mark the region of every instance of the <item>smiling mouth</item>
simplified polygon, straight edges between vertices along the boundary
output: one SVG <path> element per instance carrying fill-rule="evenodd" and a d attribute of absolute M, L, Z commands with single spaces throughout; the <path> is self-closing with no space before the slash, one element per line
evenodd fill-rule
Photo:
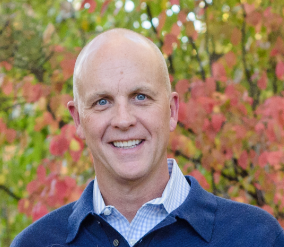
<path fill-rule="evenodd" d="M 143 140 L 131 140 L 127 141 L 116 141 L 112 142 L 113 146 L 118 147 L 116 148 L 121 148 L 128 149 L 133 148 L 137 146 L 143 142 Z"/>

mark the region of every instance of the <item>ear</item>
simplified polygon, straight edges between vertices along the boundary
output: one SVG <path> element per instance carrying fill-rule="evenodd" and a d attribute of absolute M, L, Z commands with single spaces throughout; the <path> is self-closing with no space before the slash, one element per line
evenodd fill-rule
<path fill-rule="evenodd" d="M 83 129 L 80 121 L 80 117 L 79 112 L 76 105 L 74 101 L 69 101 L 67 104 L 68 109 L 74 121 L 76 128 L 76 132 L 78 136 L 82 139 L 85 139 L 85 137 Z"/>
<path fill-rule="evenodd" d="M 170 98 L 170 108 L 171 112 L 170 121 L 170 130 L 172 133 L 175 129 L 177 125 L 178 119 L 179 100 L 179 96 L 177 92 L 172 92 Z"/>

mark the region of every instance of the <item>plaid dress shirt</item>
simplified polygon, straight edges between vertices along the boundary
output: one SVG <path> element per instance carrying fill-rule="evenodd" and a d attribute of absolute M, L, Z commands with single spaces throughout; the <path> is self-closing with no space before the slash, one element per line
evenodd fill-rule
<path fill-rule="evenodd" d="M 106 206 L 103 199 L 98 186 L 97 180 L 95 177 L 94 183 L 93 196 L 94 212 L 99 215 L 105 220 L 127 240 L 130 246 L 132 246 L 142 237 L 170 214 L 174 210 L 182 204 L 188 195 L 191 186 L 189 185 L 174 159 L 168 159 L 168 167 L 170 178 L 161 197 L 152 200 L 144 204 L 137 212 L 131 223 L 113 206 L 109 205 Z"/>

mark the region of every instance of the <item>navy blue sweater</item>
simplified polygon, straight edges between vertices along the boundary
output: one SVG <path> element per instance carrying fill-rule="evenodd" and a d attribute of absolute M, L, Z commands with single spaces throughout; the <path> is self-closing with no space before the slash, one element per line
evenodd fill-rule
<path fill-rule="evenodd" d="M 190 176 L 186 176 L 187 181 L 191 184 L 191 189 L 188 196 L 183 204 L 175 210 L 164 220 L 149 232 L 139 241 L 134 246 L 147 246 L 152 247 L 156 246 L 169 247 L 195 247 L 200 246 L 213 247 L 233 247 L 237 246 L 244 247 L 248 246 L 265 247 L 284 247 L 284 231 L 278 223 L 276 219 L 261 209 L 250 205 L 235 202 L 218 197 L 203 190 L 195 179 Z M 129 245 L 123 237 L 105 221 L 93 212 L 93 181 L 86 188 L 78 201 L 67 205 L 56 210 L 48 214 L 28 227 L 16 237 L 12 243 L 11 247 L 54 247 L 71 246 L 110 247 L 114 246 L 125 247 Z"/>

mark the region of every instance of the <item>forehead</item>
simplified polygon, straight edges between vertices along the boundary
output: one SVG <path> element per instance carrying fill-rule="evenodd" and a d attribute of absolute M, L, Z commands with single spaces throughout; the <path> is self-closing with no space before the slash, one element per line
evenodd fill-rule
<path fill-rule="evenodd" d="M 79 71 L 77 77 L 78 83 L 77 83 L 79 94 L 85 94 L 91 90 L 101 90 L 104 88 L 123 88 L 132 86 L 133 87 L 138 87 L 147 86 L 152 87 L 161 83 L 161 69 L 159 69 L 159 62 L 157 56 L 148 50 L 137 49 L 137 47 L 128 47 L 128 50 L 123 47 L 106 47 L 109 49 L 103 50 L 103 49 L 91 52 L 84 60 L 81 67 L 81 71 Z"/>

